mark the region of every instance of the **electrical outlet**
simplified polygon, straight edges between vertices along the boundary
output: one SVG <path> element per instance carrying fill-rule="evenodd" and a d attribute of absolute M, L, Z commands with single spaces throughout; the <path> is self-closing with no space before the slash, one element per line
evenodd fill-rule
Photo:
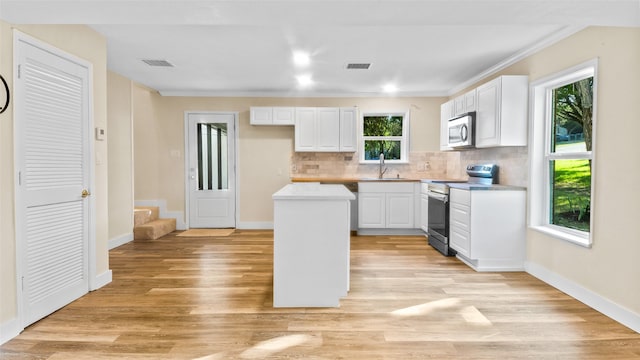
<path fill-rule="evenodd" d="M 430 170 L 430 162 L 425 162 L 424 165 L 424 169 L 425 171 Z"/>
<path fill-rule="evenodd" d="M 292 172 L 298 171 L 297 170 L 297 166 L 296 164 L 292 164 L 291 167 Z"/>

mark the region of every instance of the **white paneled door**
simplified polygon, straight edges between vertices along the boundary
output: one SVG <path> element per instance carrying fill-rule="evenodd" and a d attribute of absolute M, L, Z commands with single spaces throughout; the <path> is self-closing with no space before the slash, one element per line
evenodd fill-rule
<path fill-rule="evenodd" d="M 232 228 L 236 226 L 235 143 L 235 113 L 187 113 L 188 166 L 187 175 L 188 179 L 189 223 L 189 228 Z"/>
<path fill-rule="evenodd" d="M 62 52 L 16 32 L 15 39 L 15 108 L 16 196 L 16 226 L 19 304 L 24 326 L 37 321 L 88 292 L 89 286 L 88 264 L 90 197 L 90 112 L 89 65 Z"/>

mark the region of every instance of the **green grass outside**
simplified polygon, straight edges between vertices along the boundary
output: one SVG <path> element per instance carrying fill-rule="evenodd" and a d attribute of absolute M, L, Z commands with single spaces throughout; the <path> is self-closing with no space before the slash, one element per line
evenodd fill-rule
<path fill-rule="evenodd" d="M 554 164 L 553 215 L 553 223 L 557 225 L 584 231 L 590 231 L 590 214 L 591 172 L 589 160 L 555 160 Z"/>

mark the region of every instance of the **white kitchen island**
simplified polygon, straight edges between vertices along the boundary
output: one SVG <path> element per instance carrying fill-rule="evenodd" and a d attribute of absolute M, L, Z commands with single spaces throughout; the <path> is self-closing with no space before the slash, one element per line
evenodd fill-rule
<path fill-rule="evenodd" d="M 311 183 L 296 183 L 287 185 L 273 195 L 274 205 L 274 252 L 273 307 L 338 307 L 340 298 L 346 296 L 349 289 L 350 216 L 350 201 L 356 198 L 344 185 Z"/>

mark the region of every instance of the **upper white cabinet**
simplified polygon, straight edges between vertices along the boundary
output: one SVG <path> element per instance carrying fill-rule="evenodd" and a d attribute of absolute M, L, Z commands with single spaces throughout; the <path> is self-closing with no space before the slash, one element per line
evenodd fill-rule
<path fill-rule="evenodd" d="M 457 116 L 465 113 L 466 106 L 465 105 L 465 98 L 463 94 L 462 96 L 456 97 L 454 100 L 454 115 Z"/>
<path fill-rule="evenodd" d="M 501 76 L 478 87 L 477 92 L 476 121 L 476 147 L 519 146 L 527 146 L 527 110 L 528 80 L 527 76 Z"/>
<path fill-rule="evenodd" d="M 464 112 L 466 113 L 474 111 L 476 111 L 476 103 L 477 93 L 476 89 L 474 89 L 464 94 L 465 110 Z"/>
<path fill-rule="evenodd" d="M 476 111 L 476 88 L 466 93 L 457 97 L 453 101 L 454 106 L 453 110 L 453 114 L 450 118 L 464 114 L 469 112 Z"/>
<path fill-rule="evenodd" d="M 356 151 L 356 135 L 357 123 L 356 108 L 308 107 L 299 107 L 295 109 L 295 152 L 351 152 Z"/>
<path fill-rule="evenodd" d="M 345 108 L 340 108 L 340 151 L 347 152 L 355 152 L 357 149 L 357 108 L 353 107 L 349 107 Z"/>
<path fill-rule="evenodd" d="M 316 151 L 321 151 L 332 152 L 339 151 L 340 145 L 340 112 L 339 108 L 321 107 L 323 108 L 316 108 Z"/>
<path fill-rule="evenodd" d="M 316 134 L 316 108 L 299 107 L 295 109 L 295 151 L 316 151 L 317 147 Z"/>
<path fill-rule="evenodd" d="M 250 125 L 294 125 L 295 108 L 291 107 L 250 107 Z"/>
<path fill-rule="evenodd" d="M 292 107 L 273 107 L 273 125 L 294 125 L 294 121 L 295 109 Z"/>
<path fill-rule="evenodd" d="M 450 119 L 462 114 L 474 111 L 476 112 L 475 128 L 475 146 L 479 148 L 488 147 L 511 146 L 527 146 L 527 114 L 528 80 L 527 76 L 513 75 L 499 77 L 480 86 L 441 105 L 440 151 L 451 150 L 448 146 L 447 124 Z"/>
<path fill-rule="evenodd" d="M 441 105 L 441 110 L 440 133 L 440 150 L 443 151 L 452 150 L 448 145 L 448 122 L 454 115 L 454 100 L 449 101 Z"/>

